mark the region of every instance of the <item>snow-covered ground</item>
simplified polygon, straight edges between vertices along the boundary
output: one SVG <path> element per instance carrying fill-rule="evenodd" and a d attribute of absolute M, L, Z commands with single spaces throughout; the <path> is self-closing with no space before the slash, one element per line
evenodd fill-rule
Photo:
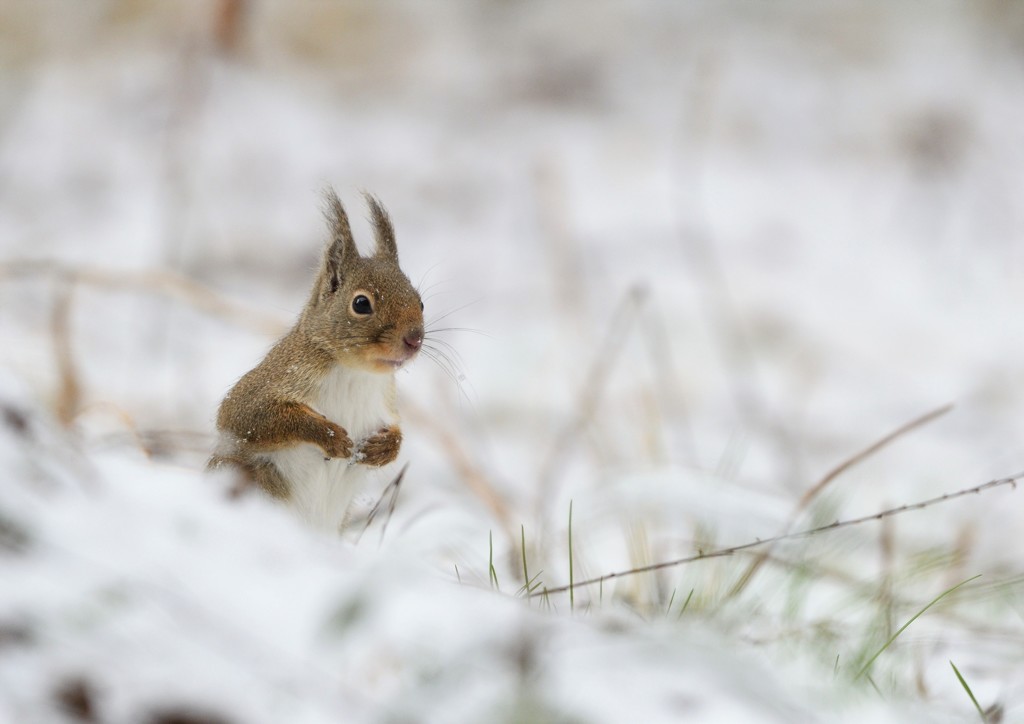
<path fill-rule="evenodd" d="M 234 21 L 230 2 L 14 2 L 0 8 L 0 721 L 139 721 L 180 714 L 232 722 L 966 721 L 979 716 L 948 662 L 954 662 L 983 708 L 998 704 L 1008 722 L 1024 718 L 1024 494 L 1009 487 L 804 539 L 530 599 L 522 596 L 524 559 L 537 593 L 569 583 L 569 506 L 574 581 L 909 504 L 1024 471 L 1024 284 L 1024 13 L 1015 3 L 864 4 L 643 2 L 483 3 L 243 2 Z M 266 500 L 229 495 L 229 481 L 202 474 L 220 396 L 256 361 L 301 308 L 324 237 L 319 191 L 330 183 L 348 204 L 358 239 L 370 238 L 357 190 L 378 194 L 394 217 L 404 269 L 421 288 L 448 361 L 419 360 L 399 378 L 408 468 L 393 516 L 327 540 Z M 800 511 L 800 498 L 831 470 L 910 420 L 952 402 L 953 408 L 848 468 Z M 979 575 L 925 611 L 858 677 L 887 639 L 941 592 Z M 742 587 L 736 586 L 761 551 L 771 555 Z M 385 488 L 386 476 L 361 504 L 368 509 Z"/>

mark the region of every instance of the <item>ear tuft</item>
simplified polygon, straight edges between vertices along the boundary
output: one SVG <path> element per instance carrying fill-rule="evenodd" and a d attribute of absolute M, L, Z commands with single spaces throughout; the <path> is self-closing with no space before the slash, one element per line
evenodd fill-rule
<path fill-rule="evenodd" d="M 330 293 L 337 291 L 341 284 L 342 272 L 346 259 L 358 258 L 359 254 L 354 241 L 347 214 L 337 194 L 332 188 L 328 187 L 324 192 L 325 206 L 324 212 L 330 227 L 331 239 L 325 254 L 324 268 L 327 276 L 328 287 Z"/>
<path fill-rule="evenodd" d="M 376 240 L 376 256 L 390 259 L 398 263 L 398 253 L 394 230 L 390 217 L 378 199 L 371 194 L 363 192 L 364 197 L 370 209 Z"/>

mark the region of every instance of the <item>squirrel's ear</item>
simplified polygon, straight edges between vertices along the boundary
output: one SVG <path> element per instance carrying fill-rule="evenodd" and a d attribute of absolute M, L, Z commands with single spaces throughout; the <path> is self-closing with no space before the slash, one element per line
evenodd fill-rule
<path fill-rule="evenodd" d="M 370 194 L 364 193 L 365 198 L 370 209 L 376 240 L 375 256 L 393 259 L 397 264 L 398 254 L 394 230 L 389 215 L 377 198 Z"/>
<path fill-rule="evenodd" d="M 348 217 L 338 196 L 333 189 L 328 188 L 325 192 L 326 207 L 325 211 L 330 227 L 331 241 L 325 255 L 325 265 L 328 278 L 330 292 L 335 292 L 341 283 L 342 271 L 345 260 L 359 257 L 350 226 Z"/>

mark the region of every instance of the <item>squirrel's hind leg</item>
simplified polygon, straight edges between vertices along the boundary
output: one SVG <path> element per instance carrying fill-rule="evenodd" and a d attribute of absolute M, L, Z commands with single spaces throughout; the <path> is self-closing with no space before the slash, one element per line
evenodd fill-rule
<path fill-rule="evenodd" d="M 208 463 L 207 469 L 214 470 L 229 467 L 236 471 L 240 479 L 237 491 L 240 492 L 250 485 L 254 485 L 275 499 L 284 501 L 290 499 L 290 485 L 273 463 L 267 460 L 248 462 L 232 457 L 214 455 Z"/>
<path fill-rule="evenodd" d="M 269 461 L 260 461 L 246 467 L 246 471 L 258 487 L 274 498 L 280 500 L 288 500 L 290 496 L 290 486 L 288 482 L 281 474 L 275 464 Z"/>

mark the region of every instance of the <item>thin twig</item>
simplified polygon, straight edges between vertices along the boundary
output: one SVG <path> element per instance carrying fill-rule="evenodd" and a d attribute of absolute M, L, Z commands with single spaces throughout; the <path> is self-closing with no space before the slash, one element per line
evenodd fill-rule
<path fill-rule="evenodd" d="M 1024 478 L 1024 471 L 1011 476 L 995 480 L 976 486 L 922 501 L 889 509 L 876 513 L 843 521 L 838 521 L 811 529 L 753 541 L 740 545 L 708 552 L 700 552 L 694 555 L 612 573 L 562 586 L 546 589 L 544 593 L 549 594 L 565 592 L 572 588 L 580 588 L 609 580 L 672 567 L 707 559 L 726 557 L 753 548 L 776 543 L 780 541 L 802 538 L 825 532 L 853 526 L 874 520 L 879 520 L 903 513 L 922 509 L 968 495 L 980 493 L 996 487 L 1009 485 L 1015 488 L 1018 481 Z"/>
<path fill-rule="evenodd" d="M 71 341 L 70 322 L 74 284 L 69 281 L 58 280 L 51 320 L 51 332 L 54 348 L 54 354 L 58 375 L 58 389 L 55 407 L 57 420 L 66 427 L 73 422 L 81 406 L 81 387 L 74 359 Z"/>
<path fill-rule="evenodd" d="M 494 514 L 502 526 L 503 532 L 512 540 L 511 514 L 504 498 L 486 474 L 473 460 L 456 435 L 438 422 L 436 418 L 410 400 L 403 402 L 403 411 L 406 417 L 433 434 L 463 482 Z"/>
<path fill-rule="evenodd" d="M 625 336 L 635 322 L 637 315 L 647 298 L 647 290 L 641 286 L 635 286 L 628 291 L 624 300 L 617 305 L 617 309 L 608 326 L 606 335 L 595 356 L 580 388 L 574 415 L 555 437 L 542 464 L 538 476 L 542 496 L 538 496 L 538 502 L 551 499 L 558 475 L 570 458 L 568 453 L 576 439 L 593 419 L 600 404 L 606 383 L 620 355 L 626 348 L 624 341 Z"/>
<path fill-rule="evenodd" d="M 886 447 L 905 435 L 943 416 L 953 408 L 953 404 L 948 404 L 911 420 L 845 460 L 833 468 L 802 495 L 781 534 L 788 533 L 799 516 L 815 498 L 821 494 L 827 486 L 843 473 Z M 761 556 L 753 560 L 729 592 L 728 597 L 733 598 L 745 589 L 764 562 L 764 558 Z"/>
<path fill-rule="evenodd" d="M 385 497 L 388 497 L 388 505 L 387 516 L 384 520 L 381 531 L 379 544 L 382 544 L 389 523 L 394 512 L 403 479 L 410 464 L 406 463 L 401 469 L 394 479 L 389 483 L 367 516 L 364 528 L 357 539 L 357 542 L 371 525 L 380 509 Z"/>
<path fill-rule="evenodd" d="M 856 454 L 850 457 L 832 469 L 813 486 L 804 493 L 797 505 L 795 514 L 803 510 L 834 480 L 843 473 L 881 450 L 905 435 L 943 416 L 953 409 L 953 404 L 949 403 L 933 410 L 906 423 Z"/>

